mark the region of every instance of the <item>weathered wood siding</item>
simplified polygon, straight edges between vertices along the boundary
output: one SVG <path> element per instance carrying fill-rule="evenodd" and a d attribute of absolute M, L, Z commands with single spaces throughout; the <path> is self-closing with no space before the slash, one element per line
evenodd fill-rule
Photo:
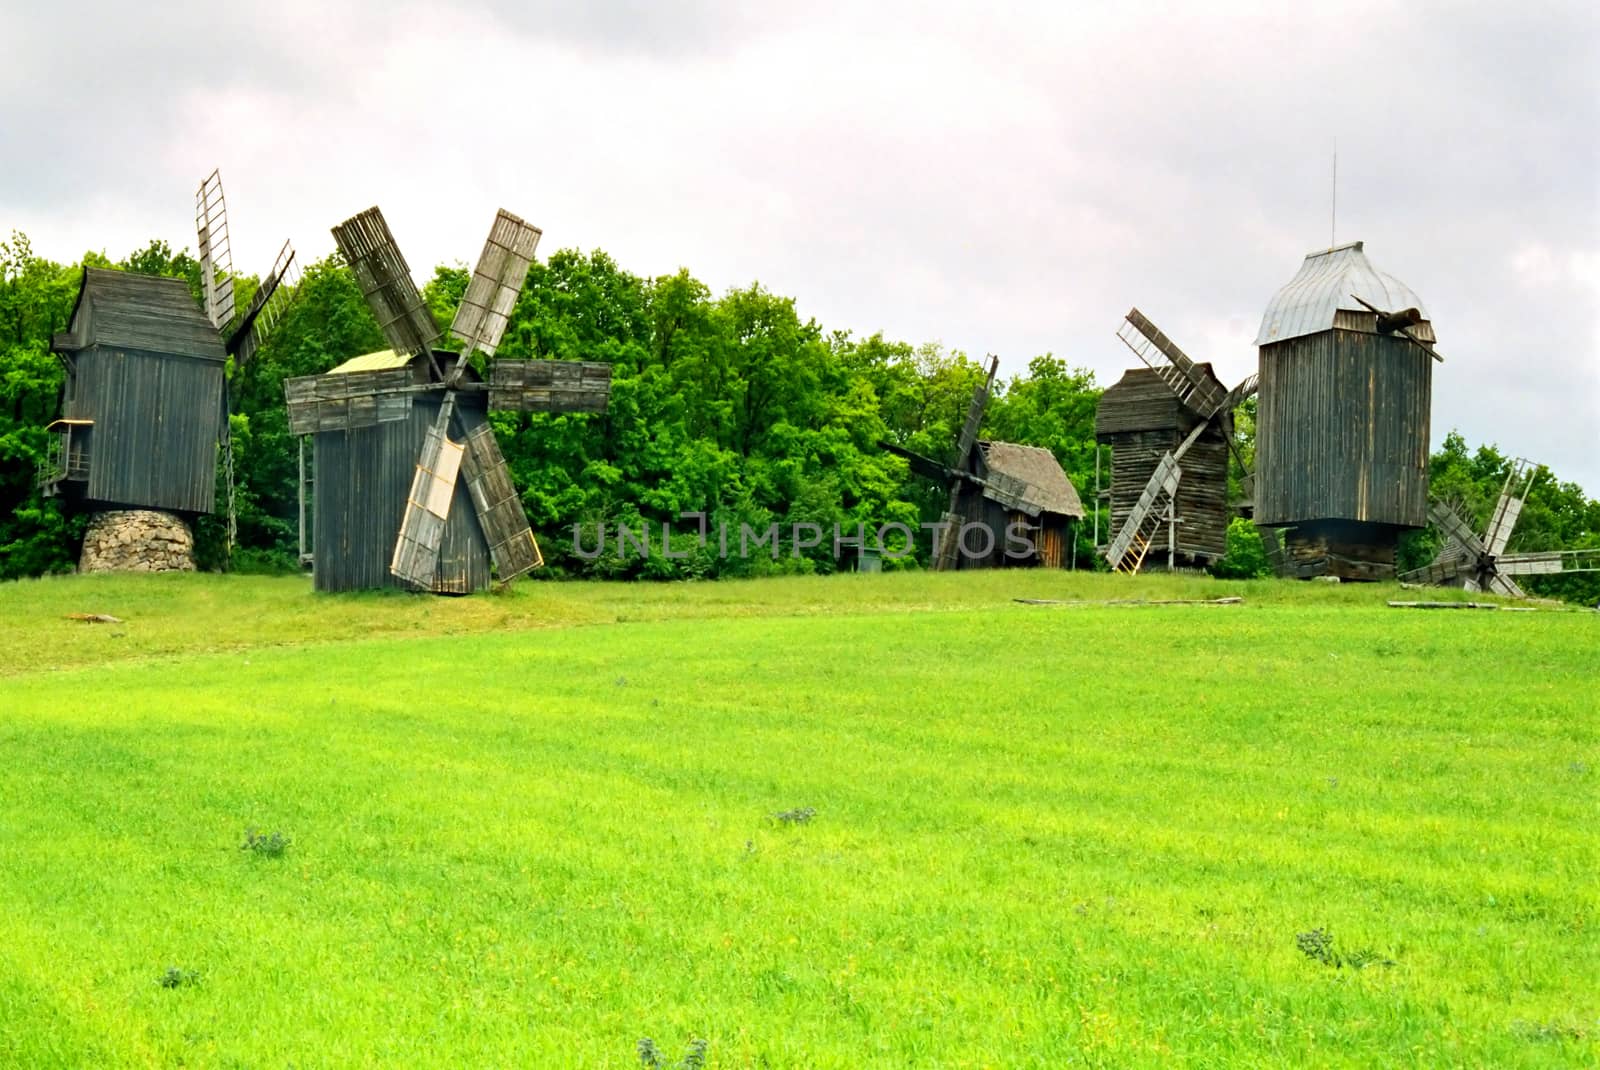
<path fill-rule="evenodd" d="M 315 435 L 313 538 L 313 574 L 315 590 L 335 591 L 408 586 L 388 572 L 423 438 L 439 411 L 437 395 L 418 396 L 407 419 L 350 430 L 323 431 Z M 468 593 L 487 588 L 491 578 L 488 546 L 478 522 L 465 482 L 458 479 L 440 551 L 436 589 L 449 593 Z M 482 399 L 459 395 L 451 435 L 458 442 L 463 432 L 485 421 Z"/>
<path fill-rule="evenodd" d="M 1407 339 L 1345 330 L 1331 330 L 1261 347 L 1255 486 L 1255 521 L 1260 524 L 1279 525 L 1311 520 L 1338 519 L 1417 527 L 1427 524 L 1427 478 L 1432 358 Z"/>
<path fill-rule="evenodd" d="M 222 362 L 96 345 L 77 352 L 64 408 L 65 417 L 94 420 L 93 442 L 85 498 L 89 504 L 101 507 L 149 508 L 185 513 L 209 513 L 214 506 L 223 391 Z"/>
<path fill-rule="evenodd" d="M 1226 553 L 1226 532 L 1231 516 L 1227 495 L 1228 447 L 1219 428 L 1214 427 L 1203 433 L 1179 462 L 1182 470 L 1176 510 L 1183 523 L 1177 524 L 1176 541 L 1178 552 L 1190 561 L 1209 560 Z M 1111 446 L 1111 534 L 1120 530 L 1166 451 L 1175 449 L 1193 426 L 1187 428 L 1116 433 L 1098 437 Z M 1167 542 L 1164 530 L 1157 543 L 1164 550 Z"/>

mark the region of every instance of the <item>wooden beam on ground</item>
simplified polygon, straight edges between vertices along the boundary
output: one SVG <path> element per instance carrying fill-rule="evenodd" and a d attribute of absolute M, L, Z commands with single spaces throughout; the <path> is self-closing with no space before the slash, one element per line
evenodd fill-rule
<path fill-rule="evenodd" d="M 1105 606 L 1123 605 L 1136 606 L 1203 605 L 1235 605 L 1244 603 L 1244 598 L 1237 596 L 1231 596 L 1214 599 L 1122 599 L 1100 600 L 1065 600 L 1014 598 L 1013 602 L 1030 605 Z"/>

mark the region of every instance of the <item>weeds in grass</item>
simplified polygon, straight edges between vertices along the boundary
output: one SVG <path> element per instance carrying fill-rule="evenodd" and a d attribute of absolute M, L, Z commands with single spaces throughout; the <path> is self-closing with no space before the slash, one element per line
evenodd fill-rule
<path fill-rule="evenodd" d="M 816 815 L 815 809 L 811 807 L 804 807 L 777 812 L 771 815 L 773 819 L 781 824 L 804 824 L 810 822 Z"/>
<path fill-rule="evenodd" d="M 1296 947 L 1306 956 L 1331 968 L 1347 967 L 1360 970 L 1375 965 L 1393 966 L 1394 961 L 1369 948 L 1363 948 L 1345 952 L 1338 950 L 1330 930 L 1319 928 L 1297 934 Z"/>
<path fill-rule="evenodd" d="M 678 1060 L 671 1062 L 664 1061 L 664 1057 L 651 1038 L 645 1037 L 640 1039 L 636 1049 L 642 1066 L 648 1070 L 700 1070 L 704 1067 L 708 1044 L 704 1039 L 696 1038 L 691 1040 L 687 1046 L 684 1055 Z"/>
<path fill-rule="evenodd" d="M 251 852 L 259 857 L 278 858 L 283 856 L 293 841 L 278 831 L 265 834 L 252 827 L 247 829 L 245 839 L 239 849 Z"/>
<path fill-rule="evenodd" d="M 164 988 L 171 989 L 197 986 L 200 980 L 200 975 L 197 971 L 183 969 L 176 966 L 170 966 L 158 979 L 159 986 Z"/>
<path fill-rule="evenodd" d="M 1560 1022 L 1532 1022 L 1518 1019 L 1511 1023 L 1511 1031 L 1526 1040 L 1538 1042 L 1582 1041 L 1588 1037 L 1588 1032 L 1583 1028 Z"/>

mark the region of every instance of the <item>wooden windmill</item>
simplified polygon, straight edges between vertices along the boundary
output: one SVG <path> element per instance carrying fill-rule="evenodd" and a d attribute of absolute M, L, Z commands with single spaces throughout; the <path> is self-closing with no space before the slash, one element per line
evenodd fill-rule
<path fill-rule="evenodd" d="M 942 533 L 932 563 L 935 570 L 1019 564 L 1064 568 L 1072 563 L 1072 526 L 1086 514 L 1076 491 L 1053 454 L 1044 448 L 977 439 L 998 367 L 998 359 L 990 355 L 985 376 L 975 389 L 950 462 L 945 464 L 895 444 L 880 440 L 879 447 L 907 460 L 912 471 L 948 490 L 948 505 L 941 517 Z M 985 530 L 969 543 L 962 533 L 975 526 Z M 1026 528 L 1028 540 L 1011 539 L 1012 533 Z"/>
<path fill-rule="evenodd" d="M 1260 382 L 1257 421 L 1254 519 L 1259 527 L 1283 529 L 1285 568 L 1290 575 L 1369 580 L 1392 578 L 1399 533 L 1424 526 L 1428 519 L 1428 457 L 1432 370 L 1438 356 L 1433 328 L 1417 296 L 1408 286 L 1372 265 L 1359 241 L 1307 254 L 1297 275 L 1278 291 L 1264 313 L 1257 338 Z"/>
<path fill-rule="evenodd" d="M 1429 517 L 1446 539 L 1432 564 L 1400 575 L 1402 581 L 1489 591 L 1520 599 L 1527 595 L 1511 576 L 1600 571 L 1600 549 L 1593 550 L 1504 553 L 1539 469 L 1520 458 L 1514 462 L 1482 535 L 1477 535 L 1455 510 L 1440 500 L 1430 503 Z"/>
<path fill-rule="evenodd" d="M 399 584 L 438 593 L 466 593 L 488 586 L 490 564 L 503 583 L 543 563 L 506 463 L 486 418 L 489 410 L 555 413 L 605 411 L 612 369 L 604 363 L 539 360 L 492 360 L 486 381 L 469 363 L 474 351 L 492 359 L 524 283 L 541 231 L 504 210 L 498 213 L 450 330 L 461 343 L 456 352 L 433 348 L 442 337 L 379 210 L 375 206 L 333 229 L 333 234 L 392 350 L 359 357 L 323 375 L 290 379 L 284 384 L 292 433 L 316 438 L 312 566 L 317 589 L 336 590 Z"/>
<path fill-rule="evenodd" d="M 44 491 L 94 513 L 85 541 L 84 568 L 193 568 L 191 519 L 216 510 L 218 443 L 225 463 L 230 548 L 234 527 L 232 456 L 228 427 L 228 360 L 238 367 L 251 358 L 292 293 L 293 250 L 287 243 L 242 316 L 236 312 L 225 206 L 219 177 L 215 172 L 202 183 L 196 199 L 203 288 L 203 309 L 184 280 L 86 267 L 67 330 L 51 340 L 65 371 L 62 418 L 51 425 L 52 437 L 39 480 Z M 152 538 L 178 549 L 155 556 L 125 548 Z"/>
<path fill-rule="evenodd" d="M 1128 313 L 1117 335 L 1148 369 L 1129 373 L 1103 397 L 1097 415 L 1097 437 L 1113 447 L 1112 526 L 1115 532 L 1103 553 L 1113 570 L 1137 573 L 1166 524 L 1173 553 L 1204 560 L 1223 554 L 1229 514 L 1227 495 L 1227 455 L 1234 446 L 1232 411 L 1256 391 L 1257 376 L 1252 374 L 1229 391 L 1218 380 L 1207 365 L 1194 362 L 1135 307 Z M 1175 530 L 1180 522 L 1185 530 L 1181 540 Z"/>
<path fill-rule="evenodd" d="M 197 188 L 195 205 L 198 246 L 200 256 L 202 297 L 205 314 L 224 339 L 224 351 L 232 361 L 231 375 L 237 375 L 249 363 L 297 292 L 298 267 L 291 242 L 286 240 L 242 315 L 237 310 L 226 203 L 219 170 L 214 170 Z M 237 535 L 233 454 L 229 417 L 231 406 L 227 377 L 223 381 L 220 428 L 226 484 L 227 542 L 230 552 Z"/>

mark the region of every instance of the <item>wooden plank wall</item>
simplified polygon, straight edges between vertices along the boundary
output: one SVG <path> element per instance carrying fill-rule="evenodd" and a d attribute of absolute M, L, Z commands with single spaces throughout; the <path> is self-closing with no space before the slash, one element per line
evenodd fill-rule
<path fill-rule="evenodd" d="M 1176 542 L 1179 553 L 1192 561 L 1208 561 L 1226 552 L 1226 532 L 1231 516 L 1227 493 L 1228 449 L 1220 430 L 1212 427 L 1193 444 L 1180 462 L 1183 471 L 1176 510 L 1184 522 L 1177 527 Z M 1119 532 L 1163 455 L 1178 445 L 1189 429 L 1126 432 L 1101 436 L 1111 447 L 1111 533 Z M 1164 532 L 1158 542 L 1163 551 L 1166 545 Z"/>
<path fill-rule="evenodd" d="M 215 361 L 95 346 L 76 354 L 77 372 L 65 416 L 93 420 L 95 427 L 86 500 L 102 507 L 147 508 L 194 514 L 210 512 L 214 509 L 223 384 L 223 365 Z"/>
<path fill-rule="evenodd" d="M 313 562 L 314 588 L 322 592 L 405 586 L 388 571 L 422 441 L 437 413 L 439 402 L 435 397 L 418 397 L 407 419 L 350 430 L 323 431 L 315 435 Z M 487 543 L 480 528 L 464 481 L 458 481 L 440 550 L 437 589 L 447 593 L 467 593 L 487 588 L 491 577 Z M 465 429 L 485 421 L 482 401 L 458 400 L 456 421 Z M 450 437 L 459 440 L 459 428 Z"/>
<path fill-rule="evenodd" d="M 1306 520 L 1337 519 L 1418 527 L 1427 524 L 1427 476 L 1432 360 L 1420 347 L 1403 338 L 1332 329 L 1261 348 L 1257 443 L 1255 520 L 1265 524 L 1289 524 Z"/>

